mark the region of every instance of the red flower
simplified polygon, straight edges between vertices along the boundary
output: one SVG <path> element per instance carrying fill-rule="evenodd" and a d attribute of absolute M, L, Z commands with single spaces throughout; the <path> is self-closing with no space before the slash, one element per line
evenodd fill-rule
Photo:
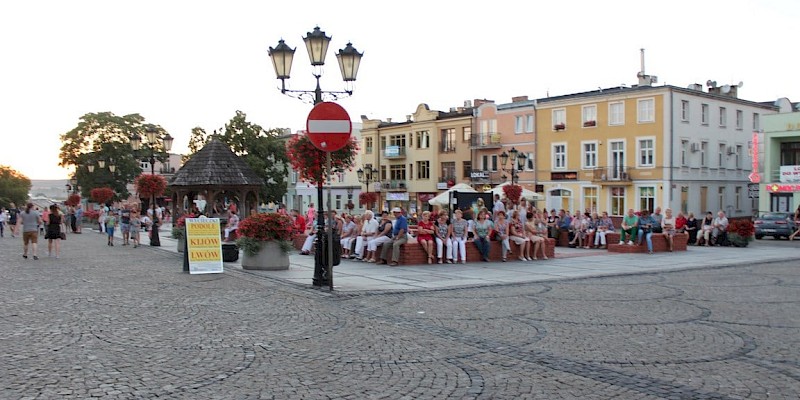
<path fill-rule="evenodd" d="M 326 181 L 328 171 L 326 171 L 326 152 L 317 149 L 311 142 L 306 135 L 299 134 L 293 136 L 287 143 L 287 155 L 291 165 L 298 173 L 300 178 L 315 184 Z M 354 163 L 355 155 L 358 150 L 358 144 L 354 137 L 341 149 L 331 153 L 331 167 L 336 170 L 343 171 L 351 168 Z"/>
<path fill-rule="evenodd" d="M 68 198 L 65 203 L 68 206 L 72 206 L 72 207 L 76 206 L 80 203 L 81 199 L 80 195 L 76 194 L 71 194 Z"/>
<path fill-rule="evenodd" d="M 503 186 L 503 191 L 505 195 L 513 204 L 517 204 L 520 199 L 522 191 L 522 187 L 520 185 L 511 184 Z"/>
<path fill-rule="evenodd" d="M 105 203 L 112 199 L 115 193 L 111 188 L 105 187 L 98 188 L 92 189 L 90 193 L 92 200 L 98 203 Z"/>
<path fill-rule="evenodd" d="M 289 241 L 293 239 L 296 233 L 292 219 L 288 215 L 276 213 L 256 213 L 249 216 L 240 222 L 238 231 L 241 236 L 255 239 L 259 241 L 270 241 L 274 240 Z"/>
<path fill-rule="evenodd" d="M 748 219 L 734 219 L 729 222 L 728 232 L 735 233 L 742 237 L 747 238 L 754 234 L 754 225 L 752 221 Z"/>
<path fill-rule="evenodd" d="M 377 201 L 377 193 L 371 192 L 361 192 L 359 195 L 359 204 L 362 205 L 369 205 Z"/>
<path fill-rule="evenodd" d="M 142 197 L 146 197 L 159 196 L 163 194 L 167 185 L 166 179 L 162 175 L 145 174 L 141 174 L 134 181 L 137 191 Z"/>
<path fill-rule="evenodd" d="M 179 217 L 176 221 L 175 225 L 176 227 L 181 228 L 185 227 L 185 220 L 188 218 L 196 218 L 199 216 L 190 213 L 189 214 L 185 214 Z"/>

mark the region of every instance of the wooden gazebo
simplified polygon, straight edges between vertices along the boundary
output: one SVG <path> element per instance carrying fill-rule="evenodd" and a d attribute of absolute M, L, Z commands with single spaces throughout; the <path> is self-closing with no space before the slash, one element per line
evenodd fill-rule
<path fill-rule="evenodd" d="M 205 200 L 205 206 L 200 209 L 206 216 L 227 218 L 227 208 L 231 203 L 235 204 L 241 217 L 249 215 L 251 209 L 257 209 L 260 202 L 260 190 L 264 185 L 263 179 L 255 173 L 246 162 L 232 152 L 228 146 L 215 137 L 188 160 L 175 175 L 168 185 L 172 192 L 172 205 L 173 215 L 180 215 L 192 208 L 195 200 Z"/>

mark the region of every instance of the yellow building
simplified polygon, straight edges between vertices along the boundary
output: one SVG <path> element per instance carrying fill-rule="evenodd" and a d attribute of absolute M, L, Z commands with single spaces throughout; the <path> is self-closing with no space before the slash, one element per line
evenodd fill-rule
<path fill-rule="evenodd" d="M 362 117 L 362 139 L 361 164 L 365 167 L 370 166 L 375 174 L 368 190 L 380 192 L 377 210 L 389 209 L 401 206 L 412 214 L 431 209 L 427 201 L 443 190 L 457 182 L 468 181 L 471 168 L 470 145 L 473 123 L 473 107 L 454 108 L 447 112 L 430 110 L 426 104 L 420 104 L 414 113 L 407 116 L 406 121 L 398 122 L 375 120 Z"/>

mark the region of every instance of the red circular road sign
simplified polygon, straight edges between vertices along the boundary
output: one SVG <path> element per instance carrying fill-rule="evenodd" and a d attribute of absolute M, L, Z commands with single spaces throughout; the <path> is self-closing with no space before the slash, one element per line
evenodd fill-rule
<path fill-rule="evenodd" d="M 307 135 L 314 146 L 323 151 L 332 152 L 340 149 L 347 145 L 351 135 L 352 125 L 349 115 L 344 108 L 337 104 L 332 102 L 323 102 L 316 104 L 309 114 L 307 120 Z"/>

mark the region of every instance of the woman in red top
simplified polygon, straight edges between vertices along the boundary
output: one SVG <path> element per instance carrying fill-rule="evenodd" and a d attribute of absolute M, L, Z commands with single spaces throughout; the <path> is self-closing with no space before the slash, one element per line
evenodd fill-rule
<path fill-rule="evenodd" d="M 685 232 L 688 219 L 684 216 L 682 212 L 679 212 L 676 218 L 675 227 L 676 231 L 680 233 L 681 233 Z"/>
<path fill-rule="evenodd" d="M 418 223 L 417 240 L 426 252 L 428 257 L 428 264 L 432 264 L 434 256 L 433 250 L 434 240 L 433 241 L 434 226 L 432 221 L 430 221 L 430 212 L 425 210 L 422 214 L 422 220 Z"/>

